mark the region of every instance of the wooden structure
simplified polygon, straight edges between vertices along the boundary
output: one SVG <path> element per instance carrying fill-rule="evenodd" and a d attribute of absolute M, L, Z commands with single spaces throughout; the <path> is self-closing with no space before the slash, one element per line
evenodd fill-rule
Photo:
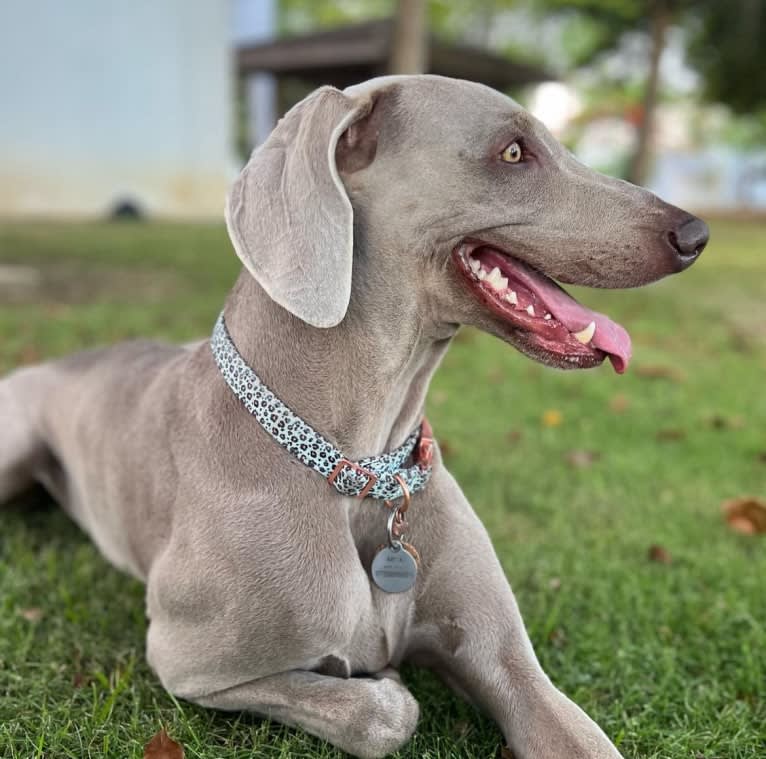
<path fill-rule="evenodd" d="M 259 73 L 271 73 L 279 79 L 293 77 L 313 86 L 328 84 L 341 88 L 388 72 L 394 31 L 394 20 L 384 19 L 240 47 L 237 52 L 237 66 L 240 75 L 244 77 Z M 473 80 L 501 90 L 556 78 L 542 68 L 512 61 L 505 57 L 478 48 L 446 42 L 432 36 L 429 41 L 428 50 L 427 73 Z"/>

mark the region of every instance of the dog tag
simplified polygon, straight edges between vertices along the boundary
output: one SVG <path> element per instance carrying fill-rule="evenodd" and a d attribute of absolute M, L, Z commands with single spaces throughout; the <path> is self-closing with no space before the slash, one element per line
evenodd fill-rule
<path fill-rule="evenodd" d="M 417 575 L 417 560 L 399 540 L 393 540 L 390 545 L 383 546 L 377 552 L 373 560 L 371 570 L 372 579 L 381 590 L 388 593 L 400 593 L 411 589 L 415 583 Z"/>

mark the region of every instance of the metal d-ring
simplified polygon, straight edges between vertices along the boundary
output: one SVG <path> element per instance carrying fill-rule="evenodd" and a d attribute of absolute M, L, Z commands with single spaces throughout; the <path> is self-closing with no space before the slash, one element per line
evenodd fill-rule
<path fill-rule="evenodd" d="M 393 475 L 394 479 L 400 486 L 402 490 L 402 502 L 396 510 L 401 511 L 402 515 L 408 510 L 411 499 L 409 488 L 403 477 L 399 474 Z"/>

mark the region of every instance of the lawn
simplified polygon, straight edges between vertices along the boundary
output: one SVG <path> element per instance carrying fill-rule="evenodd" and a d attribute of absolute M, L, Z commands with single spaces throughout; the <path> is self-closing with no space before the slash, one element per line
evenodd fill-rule
<path fill-rule="evenodd" d="M 689 272 L 646 289 L 626 292 L 577 292 L 584 301 L 625 323 L 634 338 L 634 363 L 622 378 L 606 367 L 587 372 L 560 373 L 537 366 L 498 341 L 468 330 L 459 334 L 431 388 L 429 414 L 450 467 L 492 535 L 543 665 L 554 681 L 591 714 L 628 758 L 755 759 L 766 754 L 766 536 L 736 534 L 721 517 L 721 502 L 744 494 L 766 497 L 766 228 L 754 222 L 717 222 L 707 251 Z M 214 713 L 170 698 L 163 690 L 143 659 L 145 625 L 142 586 L 109 567 L 84 537 L 59 511 L 38 495 L 33 504 L 16 505 L 0 515 L 0 756 L 6 758 L 142 757 L 144 744 L 163 724 L 191 758 L 338 757 L 336 750 L 306 735 L 247 715 Z M 207 334 L 238 268 L 222 227 L 167 225 L 22 225 L 0 224 L 0 370 L 102 343 L 144 334 L 180 340 Z M 451 695 L 429 674 L 406 669 L 404 676 L 421 702 L 423 716 L 415 738 L 399 754 L 403 757 L 495 757 L 502 738 L 492 723 Z M 30 266 L 27 284 L 1 285 L 7 264 Z"/>

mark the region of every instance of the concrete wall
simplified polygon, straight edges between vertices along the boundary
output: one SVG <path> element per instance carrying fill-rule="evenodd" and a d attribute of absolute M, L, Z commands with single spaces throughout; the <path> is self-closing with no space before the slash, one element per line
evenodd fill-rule
<path fill-rule="evenodd" d="M 149 213 L 166 216 L 221 216 L 226 187 L 232 175 L 233 88 L 229 4 L 224 0 L 1 0 L 0 5 L 0 215 L 88 216 L 106 214 L 118 199 L 134 199 Z"/>

